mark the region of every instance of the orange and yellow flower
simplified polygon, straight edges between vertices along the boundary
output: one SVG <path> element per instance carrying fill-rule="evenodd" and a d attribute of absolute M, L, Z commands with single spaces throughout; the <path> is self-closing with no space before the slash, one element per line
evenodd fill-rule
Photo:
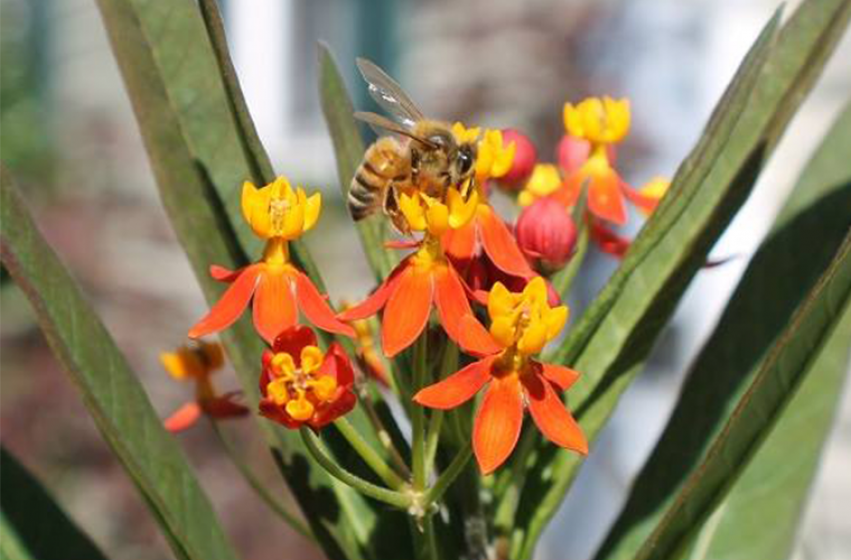
<path fill-rule="evenodd" d="M 260 387 L 261 394 L 260 411 L 262 415 L 289 428 L 295 429 L 305 425 L 315 429 L 319 429 L 352 410 L 357 402 L 352 388 L 354 377 L 351 363 L 340 345 L 334 342 L 324 354 L 318 346 L 315 333 L 309 327 L 297 326 L 284 331 L 275 339 L 272 349 L 264 351 Z"/>
<path fill-rule="evenodd" d="M 179 381 L 192 381 L 195 385 L 195 399 L 183 405 L 164 421 L 165 428 L 172 432 L 178 432 L 186 429 L 195 424 L 202 414 L 217 419 L 223 419 L 244 416 L 249 412 L 248 408 L 234 401 L 240 392 L 231 392 L 220 395 L 216 391 L 211 380 L 211 375 L 223 366 L 224 361 L 223 350 L 219 344 L 201 341 L 191 346 L 182 346 L 172 352 L 161 353 L 160 358 L 162 365 L 173 378 Z"/>
<path fill-rule="evenodd" d="M 395 268 L 384 282 L 364 301 L 337 316 L 343 321 L 355 321 L 367 318 L 384 309 L 382 324 L 382 350 L 387 357 L 394 356 L 412 344 L 425 329 L 433 306 L 437 309 L 441 323 L 448 336 L 457 342 L 461 340 L 461 326 L 459 321 L 462 316 L 472 314 L 466 291 L 458 272 L 444 254 L 438 238 L 426 236 L 414 253 L 407 257 Z"/>
<path fill-rule="evenodd" d="M 662 198 L 666 193 L 670 185 L 670 180 L 662 176 L 656 176 L 640 188 L 636 189 L 624 184 L 624 191 L 627 197 L 639 210 L 643 215 L 648 216 L 655 210 Z"/>
<path fill-rule="evenodd" d="M 189 338 L 197 338 L 223 330 L 236 321 L 253 299 L 253 321 L 258 332 L 269 344 L 284 330 L 297 325 L 299 310 L 317 327 L 326 331 L 354 337 L 353 329 L 335 318 L 334 313 L 323 296 L 307 276 L 290 263 L 288 241 L 296 239 L 315 225 L 321 211 L 321 197 L 318 193 L 308 197 L 300 186 L 294 190 L 285 177 L 279 177 L 272 183 L 259 189 L 247 182 L 243 185 L 242 204 L 243 216 L 257 236 L 266 240 L 266 247 L 260 261 L 235 271 L 216 266 L 211 267 L 210 272 L 214 279 L 232 284 L 209 313 L 190 329 Z"/>
<path fill-rule="evenodd" d="M 462 319 L 462 333 L 473 333 L 474 338 L 465 338 L 462 345 L 484 357 L 443 380 L 419 391 L 413 398 L 420 405 L 438 409 L 452 409 L 466 402 L 487 385 L 487 391 L 475 419 L 473 433 L 473 449 L 482 473 L 489 474 L 505 462 L 515 447 L 521 431 L 524 409 L 528 407 L 534 422 L 545 436 L 557 445 L 584 454 L 588 452 L 588 444 L 579 426 L 565 406 L 557 392 L 567 390 L 578 378 L 578 373 L 566 367 L 538 362 L 531 358 L 560 332 L 567 320 L 568 310 L 565 306 L 549 307 L 544 279 L 537 277 L 529 282 L 521 293 L 512 293 L 501 284 L 494 285 L 487 304 L 492 326 L 486 336 L 480 336 L 476 328 L 468 328 L 479 323 L 470 315 Z"/>

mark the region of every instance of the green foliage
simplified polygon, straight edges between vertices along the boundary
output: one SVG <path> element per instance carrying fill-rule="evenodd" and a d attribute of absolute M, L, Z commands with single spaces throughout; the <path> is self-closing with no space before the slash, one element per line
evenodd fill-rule
<path fill-rule="evenodd" d="M 571 391 L 570 402 L 587 435 L 593 440 L 610 416 L 621 394 L 640 370 L 647 354 L 689 283 L 705 262 L 707 253 L 747 197 L 758 174 L 792 115 L 804 98 L 845 29 L 851 4 L 837 0 L 810 0 L 803 3 L 783 29 L 777 34 L 778 14 L 766 27 L 713 115 L 700 142 L 678 170 L 669 192 L 636 240 L 623 263 L 556 354 L 556 358 L 585 374 Z M 574 455 L 547 447 L 542 449 L 524 488 L 512 539 L 512 552 L 519 558 L 530 558 L 539 534 L 555 512 L 582 462 Z"/>
<path fill-rule="evenodd" d="M 4 491 L 0 495 L 0 555 L 4 558 L 26 560 L 102 560 L 106 558 L 86 534 L 82 532 L 58 505 L 50 494 L 40 483 L 3 445 L 0 449 L 0 483 Z"/>
<path fill-rule="evenodd" d="M 141 385 L 105 328 L 83 297 L 73 280 L 34 226 L 28 212 L 4 170 L 0 179 L 0 246 L 3 262 L 30 301 L 49 344 L 81 395 L 102 435 L 135 483 L 167 537 L 177 557 L 186 560 L 234 560 L 234 553 L 220 527 L 206 495 L 198 484 L 178 444 L 163 428 Z"/>
<path fill-rule="evenodd" d="M 818 278 L 818 272 L 827 268 L 848 230 L 847 209 L 851 203 L 851 173 L 844 152 L 851 138 L 851 109 L 846 109 L 802 175 L 774 228 L 753 259 L 714 332 L 696 361 L 663 436 L 637 480 L 625 507 L 597 558 L 630 558 L 673 502 L 674 495 L 700 464 L 713 440 L 753 382 L 774 343 Z M 789 432 L 775 435 L 795 450 L 796 459 L 813 461 L 818 456 L 818 444 L 809 456 L 798 449 L 799 445 L 819 441 L 817 429 L 797 439 L 793 447 Z M 803 404 L 790 408 L 784 421 L 794 423 L 798 417 L 809 418 L 814 405 Z M 767 540 L 792 538 L 793 531 L 781 531 L 773 522 L 770 527 L 762 525 L 770 535 Z M 790 481 L 784 481 L 782 494 L 784 503 L 793 508 L 790 514 L 798 511 L 798 503 L 790 496 Z M 836 385 L 836 374 L 826 375 L 809 385 Z M 796 470 L 800 492 L 805 493 L 808 478 L 804 470 Z M 752 472 L 761 472 L 761 484 L 770 479 L 765 471 L 776 470 L 779 465 L 772 464 Z M 828 399 L 836 394 L 834 386 L 826 395 L 815 393 L 812 399 Z M 761 500 L 759 507 L 777 514 L 776 506 Z"/>

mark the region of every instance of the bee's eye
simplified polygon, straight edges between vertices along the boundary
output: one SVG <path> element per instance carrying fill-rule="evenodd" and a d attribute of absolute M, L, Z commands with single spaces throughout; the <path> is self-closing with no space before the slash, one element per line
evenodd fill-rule
<path fill-rule="evenodd" d="M 466 149 L 461 149 L 458 156 L 460 170 L 462 174 L 467 173 L 470 169 L 472 165 L 473 161 L 472 154 Z"/>

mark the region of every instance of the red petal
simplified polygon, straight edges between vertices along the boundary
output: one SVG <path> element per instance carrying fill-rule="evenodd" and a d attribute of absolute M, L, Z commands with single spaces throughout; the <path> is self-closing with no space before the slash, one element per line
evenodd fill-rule
<path fill-rule="evenodd" d="M 528 278 L 536 275 L 527 262 L 514 237 L 500 217 L 489 207 L 480 207 L 478 215 L 479 223 L 479 229 L 484 249 L 490 259 L 497 268 L 510 275 Z"/>
<path fill-rule="evenodd" d="M 485 356 L 499 353 L 504 348 L 496 342 L 485 327 L 471 314 L 462 316 L 459 322 L 459 339 L 457 342 L 460 348 L 467 353 L 476 356 Z"/>
<path fill-rule="evenodd" d="M 298 325 L 281 332 L 274 341 L 273 348 L 273 352 L 264 352 L 263 358 L 264 366 L 271 360 L 275 353 L 279 353 L 283 352 L 289 354 L 298 362 L 303 348 L 307 346 L 317 346 L 317 338 L 313 330 L 306 326 Z"/>
<path fill-rule="evenodd" d="M 621 181 L 615 171 L 591 177 L 588 190 L 588 207 L 591 213 L 605 220 L 621 225 L 626 224 L 627 216 L 624 196 L 620 189 Z"/>
<path fill-rule="evenodd" d="M 218 265 L 211 265 L 209 269 L 209 274 L 214 280 L 222 282 L 231 282 L 236 279 L 244 269 L 244 267 L 234 271 Z"/>
<path fill-rule="evenodd" d="M 438 310 L 441 323 L 448 336 L 454 341 L 459 342 L 464 333 L 460 327 L 460 319 L 465 316 L 473 314 L 470 306 L 464 286 L 453 267 L 449 266 L 443 266 L 434 271 L 435 287 L 435 303 Z"/>
<path fill-rule="evenodd" d="M 592 218 L 590 226 L 590 234 L 591 238 L 599 248 L 602 251 L 618 258 L 622 258 L 628 250 L 631 243 L 629 239 L 619 235 L 599 222 L 598 220 Z"/>
<path fill-rule="evenodd" d="M 283 407 L 277 405 L 269 399 L 262 399 L 259 404 L 259 410 L 261 415 L 290 429 L 296 429 L 301 427 L 303 423 L 295 420 L 288 415 Z"/>
<path fill-rule="evenodd" d="M 552 364 L 541 364 L 542 368 L 542 373 L 545 378 L 556 385 L 561 391 L 565 391 L 575 383 L 579 379 L 580 374 L 574 370 L 563 366 Z"/>
<path fill-rule="evenodd" d="M 295 298 L 293 293 L 292 278 L 281 270 L 273 271 L 267 266 L 258 283 L 253 302 L 253 317 L 255 328 L 262 338 L 271 344 L 280 333 L 296 324 L 298 318 Z"/>
<path fill-rule="evenodd" d="M 249 413 L 249 409 L 245 406 L 233 400 L 239 395 L 239 392 L 230 392 L 214 398 L 204 400 L 201 405 L 205 414 L 213 418 L 220 419 L 234 418 L 244 416 Z"/>
<path fill-rule="evenodd" d="M 423 271 L 413 267 L 409 267 L 402 274 L 395 289 L 390 297 L 385 310 L 382 325 L 382 346 L 386 357 L 392 357 L 412 344 L 425 328 L 429 318 L 433 298 L 434 286 L 431 271 Z"/>
<path fill-rule="evenodd" d="M 542 433 L 551 441 L 557 445 L 584 454 L 588 453 L 588 443 L 580 427 L 555 392 L 551 384 L 546 382 L 541 375 L 530 375 L 523 378 L 529 401 L 529 408 L 534 421 Z"/>
<path fill-rule="evenodd" d="M 349 387 L 354 381 L 354 374 L 351 362 L 348 356 L 339 343 L 334 342 L 329 347 L 326 353 L 325 358 L 320 368 L 321 372 L 332 376 L 336 379 L 339 386 Z"/>
<path fill-rule="evenodd" d="M 417 393 L 412 399 L 417 403 L 427 407 L 445 410 L 451 409 L 461 405 L 473 397 L 491 378 L 491 366 L 495 358 L 491 357 L 472 363 L 441 381 L 424 388 Z"/>
<path fill-rule="evenodd" d="M 220 299 L 212 308 L 209 313 L 191 328 L 188 334 L 189 338 L 199 338 L 223 330 L 235 322 L 246 308 L 253 294 L 263 267 L 259 265 L 252 265 L 244 269 L 228 288 Z"/>
<path fill-rule="evenodd" d="M 356 333 L 353 328 L 337 319 L 334 312 L 309 278 L 301 272 L 296 272 L 296 288 L 300 309 L 308 319 L 317 327 L 328 332 L 340 334 L 354 338 Z"/>
<path fill-rule="evenodd" d="M 201 406 L 195 401 L 185 404 L 163 422 L 165 428 L 169 431 L 173 433 L 179 432 L 187 429 L 194 425 L 200 417 L 202 413 Z"/>
<path fill-rule="evenodd" d="M 388 277 L 371 295 L 358 305 L 354 306 L 339 314 L 337 318 L 344 321 L 350 321 L 364 319 L 376 314 L 387 302 L 402 274 L 408 268 L 409 260 L 405 259 L 394 269 Z"/>
<path fill-rule="evenodd" d="M 516 375 L 509 375 L 502 378 L 494 378 L 486 394 L 475 420 L 473 432 L 473 449 L 482 474 L 489 474 L 503 464 L 515 447 L 521 431 L 523 416 L 523 407 L 520 383 Z"/>
<path fill-rule="evenodd" d="M 324 406 L 320 407 L 315 413 L 313 417 L 306 422 L 315 429 L 319 429 L 323 427 L 349 412 L 353 409 L 357 401 L 355 394 L 349 388 L 341 389 L 338 397 L 333 401 Z"/>
<path fill-rule="evenodd" d="M 441 241 L 444 251 L 447 255 L 455 259 L 465 261 L 472 259 L 475 254 L 476 250 L 477 228 L 478 215 L 469 222 L 459 229 L 453 230 L 451 229 L 444 234 Z"/>

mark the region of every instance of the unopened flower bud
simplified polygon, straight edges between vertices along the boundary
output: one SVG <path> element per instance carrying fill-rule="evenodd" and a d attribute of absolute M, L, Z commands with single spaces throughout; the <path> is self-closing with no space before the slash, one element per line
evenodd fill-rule
<path fill-rule="evenodd" d="M 573 219 L 565 207 L 548 196 L 537 201 L 523 210 L 520 215 L 516 227 L 516 237 L 521 250 L 531 259 L 539 264 L 543 271 L 548 273 L 560 269 L 568 262 L 574 251 L 577 237 L 577 231 Z"/>
<path fill-rule="evenodd" d="M 556 150 L 556 156 L 559 167 L 566 173 L 569 174 L 579 170 L 588 159 L 591 153 L 591 144 L 588 140 L 568 135 L 564 135 L 560 141 Z M 615 150 L 614 146 L 610 144 L 605 149 L 609 164 L 614 166 L 615 160 Z"/>
<path fill-rule="evenodd" d="M 537 161 L 537 152 L 535 146 L 526 135 L 515 129 L 503 129 L 502 136 L 503 146 L 509 146 L 513 141 L 516 147 L 513 161 L 511 167 L 507 173 L 499 179 L 499 184 L 504 187 L 511 190 L 516 190 L 520 189 L 525 181 L 531 174 Z"/>

